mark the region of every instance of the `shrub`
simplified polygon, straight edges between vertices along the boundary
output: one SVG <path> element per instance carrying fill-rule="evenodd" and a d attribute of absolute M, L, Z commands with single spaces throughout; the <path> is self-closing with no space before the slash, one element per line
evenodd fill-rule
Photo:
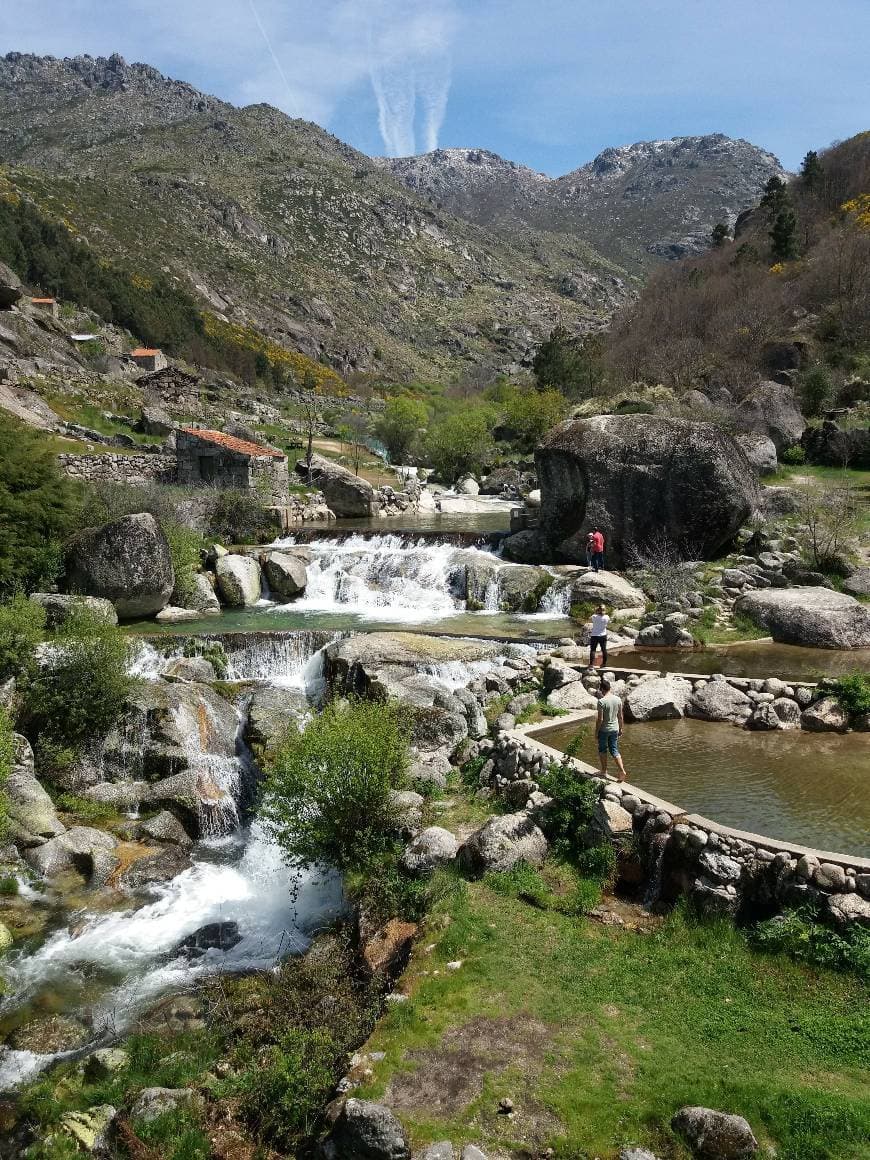
<path fill-rule="evenodd" d="M 539 391 L 531 387 L 526 388 L 512 387 L 503 393 L 504 422 L 521 450 L 532 450 L 544 435 L 565 417 L 568 407 L 567 398 L 557 390 L 549 389 Z"/>
<path fill-rule="evenodd" d="M 403 785 L 409 762 L 406 716 L 398 706 L 359 701 L 332 704 L 311 720 L 301 734 L 292 727 L 271 758 L 264 808 L 266 817 L 287 856 L 309 864 L 324 862 L 343 871 L 369 872 L 390 849 L 398 829 L 396 810 L 391 798 L 392 791 Z"/>
<path fill-rule="evenodd" d="M 42 640 L 45 623 L 45 610 L 19 593 L 5 604 L 0 604 L 0 680 L 19 675 L 31 666 L 36 645 Z"/>
<path fill-rule="evenodd" d="M 752 938 L 759 947 L 772 952 L 782 952 L 800 960 L 836 969 L 853 971 L 863 978 L 870 980 L 870 930 L 856 926 L 842 935 L 817 921 L 813 913 L 806 910 L 793 910 L 760 923 L 753 929 Z"/>
<path fill-rule="evenodd" d="M 202 539 L 198 533 L 181 524 L 169 522 L 163 522 L 162 529 L 169 545 L 175 577 L 175 585 L 172 600 L 186 607 L 195 594 L 195 575 L 199 570 Z"/>
<path fill-rule="evenodd" d="M 798 466 L 803 465 L 806 461 L 806 453 L 804 447 L 800 444 L 794 444 L 783 451 L 780 457 L 781 461 L 786 464 L 792 466 Z"/>
<path fill-rule="evenodd" d="M 832 398 L 834 394 L 834 386 L 830 371 L 823 364 L 818 364 L 805 372 L 800 378 L 800 396 L 803 410 L 806 415 L 812 417 L 818 416 Z"/>
<path fill-rule="evenodd" d="M 850 716 L 855 715 L 870 713 L 870 673 L 856 673 L 841 677 L 832 682 L 832 691 L 839 704 Z"/>
<path fill-rule="evenodd" d="M 554 800 L 548 808 L 543 828 L 554 849 L 563 856 L 576 861 L 584 849 L 584 834 L 590 822 L 598 797 L 597 787 L 584 778 L 567 763 L 552 764 L 538 779 L 542 791 Z"/>
<path fill-rule="evenodd" d="M 49 652 L 24 683 L 24 723 L 29 737 L 40 745 L 44 755 L 54 754 L 54 760 L 64 762 L 94 739 L 104 736 L 118 718 L 132 689 L 133 681 L 128 672 L 130 642 L 121 631 L 85 610 L 72 616 L 55 634 Z"/>
<path fill-rule="evenodd" d="M 401 396 L 387 401 L 383 412 L 375 424 L 375 433 L 384 445 L 391 463 L 400 464 L 405 462 L 418 440 L 421 432 L 428 420 L 428 412 L 425 404 L 418 400 Z"/>
<path fill-rule="evenodd" d="M 276 529 L 263 503 L 258 497 L 237 489 L 216 489 L 209 503 L 206 518 L 209 534 L 219 541 L 230 543 L 260 543 L 274 538 Z"/>
<path fill-rule="evenodd" d="M 44 436 L 18 422 L 7 412 L 0 409 L 0 598 L 21 590 L 30 591 L 46 587 L 59 575 L 62 565 L 62 542 L 73 528 L 77 507 L 76 492 L 68 478 L 58 470 L 54 457 L 45 446 Z"/>
<path fill-rule="evenodd" d="M 440 419 L 431 425 L 424 442 L 424 454 L 439 477 L 446 483 L 452 483 L 466 473 L 479 473 L 494 453 L 491 432 L 493 417 L 487 408 L 479 407 L 474 409 L 466 408 Z"/>

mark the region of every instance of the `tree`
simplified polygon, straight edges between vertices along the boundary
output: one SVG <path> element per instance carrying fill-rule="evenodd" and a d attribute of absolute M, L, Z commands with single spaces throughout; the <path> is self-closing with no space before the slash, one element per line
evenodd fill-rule
<path fill-rule="evenodd" d="M 560 323 L 540 346 L 533 360 L 533 369 L 539 390 L 555 389 L 570 397 L 580 397 L 593 394 L 602 373 L 601 346 L 596 336 L 589 336 L 582 340 L 576 338 Z"/>
<path fill-rule="evenodd" d="M 310 472 L 311 462 L 313 451 L 313 440 L 316 430 L 321 418 L 322 402 L 317 393 L 317 381 L 311 370 L 306 370 L 302 384 L 302 390 L 306 393 L 301 402 L 301 408 L 307 439 L 307 444 L 305 460 L 307 468 Z"/>
<path fill-rule="evenodd" d="M 428 414 L 425 404 L 419 400 L 403 396 L 388 400 L 382 414 L 375 424 L 375 433 L 384 445 L 391 463 L 400 464 L 406 460 L 428 420 Z"/>
<path fill-rule="evenodd" d="M 832 397 L 834 392 L 834 384 L 829 370 L 823 364 L 817 364 L 805 372 L 800 379 L 800 390 L 802 409 L 809 418 L 818 416 Z"/>
<path fill-rule="evenodd" d="M 504 424 L 513 434 L 521 450 L 532 450 L 544 435 L 565 417 L 568 405 L 564 395 L 555 390 L 540 391 L 530 388 L 512 387 L 503 393 Z"/>
<path fill-rule="evenodd" d="M 786 206 L 776 215 L 769 233 L 771 241 L 771 255 L 777 261 L 787 261 L 796 258 L 798 254 L 797 235 L 797 219 L 794 211 L 790 206 Z"/>
<path fill-rule="evenodd" d="M 765 191 L 760 203 L 761 207 L 767 210 L 769 219 L 773 220 L 790 202 L 787 183 L 777 175 L 772 175 L 765 186 Z"/>
<path fill-rule="evenodd" d="M 344 702 L 332 702 L 299 733 L 293 726 L 272 757 L 264 805 L 265 817 L 286 855 L 307 865 L 323 863 L 344 871 L 368 872 L 389 849 L 398 834 L 397 813 L 392 791 L 403 787 L 410 757 L 405 712 L 399 705 L 364 701 Z"/>
<path fill-rule="evenodd" d="M 730 240 L 730 230 L 727 224 L 721 222 L 716 224 L 711 232 L 711 243 L 714 248 L 721 248 L 726 242 Z"/>
<path fill-rule="evenodd" d="M 428 432 L 424 444 L 423 453 L 441 480 L 450 485 L 466 473 L 478 474 L 494 453 L 491 432 L 494 417 L 488 408 L 480 407 L 476 409 L 466 408 L 448 415 L 433 423 Z"/>
<path fill-rule="evenodd" d="M 861 504 L 857 489 L 847 482 L 839 485 L 809 481 L 797 489 L 799 496 L 798 520 L 806 528 L 808 556 L 813 566 L 822 571 L 839 571 L 843 554 L 852 538 L 859 534 L 861 526 Z"/>
<path fill-rule="evenodd" d="M 800 174 L 802 183 L 807 190 L 815 191 L 821 184 L 824 177 L 824 171 L 816 150 L 809 150 L 802 161 Z"/>
<path fill-rule="evenodd" d="M 58 470 L 54 456 L 45 447 L 44 437 L 20 423 L 4 411 L 0 409 L 0 597 L 20 590 L 31 591 L 44 587 L 54 580 L 61 570 L 63 541 L 73 529 L 78 506 L 77 494 L 69 479 Z"/>

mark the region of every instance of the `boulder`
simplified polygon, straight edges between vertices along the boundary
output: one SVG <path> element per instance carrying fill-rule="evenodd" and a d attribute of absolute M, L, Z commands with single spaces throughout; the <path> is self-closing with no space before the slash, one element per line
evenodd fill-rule
<path fill-rule="evenodd" d="M 142 823 L 139 828 L 139 836 L 156 842 L 186 847 L 192 845 L 192 840 L 181 822 L 169 810 L 162 810 L 158 814 Z"/>
<path fill-rule="evenodd" d="M 825 420 L 821 425 L 807 428 L 801 440 L 809 462 L 841 468 L 845 466 L 857 469 L 870 469 L 870 429 L 867 425 L 844 428 L 832 420 Z"/>
<path fill-rule="evenodd" d="M 547 697 L 547 702 L 550 706 L 571 711 L 576 711 L 586 709 L 597 710 L 597 700 L 594 695 L 586 690 L 581 681 L 577 681 L 553 690 Z"/>
<path fill-rule="evenodd" d="M 472 476 L 466 476 L 457 483 L 456 488 L 457 493 L 464 495 L 477 496 L 480 491 L 480 487 L 477 481 Z"/>
<path fill-rule="evenodd" d="M 567 589 L 569 605 L 583 603 L 602 603 L 609 609 L 634 609 L 643 610 L 646 604 L 646 598 L 642 590 L 631 583 L 622 576 L 612 572 L 602 571 L 596 573 L 587 569 L 574 569 L 560 566 L 556 571 L 555 590 Z"/>
<path fill-rule="evenodd" d="M 261 576 L 259 564 L 252 557 L 229 553 L 218 558 L 215 567 L 217 591 L 223 604 L 231 608 L 248 607 L 256 604 L 261 596 Z"/>
<path fill-rule="evenodd" d="M 203 616 L 218 616 L 221 612 L 220 603 L 215 592 L 215 588 L 204 573 L 196 573 L 193 577 L 193 582 L 191 591 L 185 594 L 182 602 L 186 608 L 195 610 Z"/>
<path fill-rule="evenodd" d="M 459 847 L 458 839 L 449 831 L 439 826 L 430 826 L 425 829 L 406 847 L 402 856 L 402 864 L 411 874 L 428 874 L 441 865 L 448 865 L 454 861 Z"/>
<path fill-rule="evenodd" d="M 226 952 L 243 940 L 236 921 L 217 921 L 203 926 L 180 941 L 175 948 L 174 954 L 192 958 L 202 957 L 209 950 Z"/>
<path fill-rule="evenodd" d="M 870 927 L 870 901 L 855 893 L 832 894 L 828 899 L 828 910 L 832 920 L 841 927 L 847 927 L 854 923 L 864 927 Z"/>
<path fill-rule="evenodd" d="M 758 1151 L 758 1143 L 748 1123 L 743 1117 L 695 1106 L 681 1108 L 672 1119 L 671 1126 L 685 1141 L 696 1160 L 750 1160 Z"/>
<path fill-rule="evenodd" d="M 742 433 L 735 436 L 736 441 L 743 451 L 756 473 L 760 477 L 774 474 L 778 468 L 777 448 L 773 441 L 765 434 Z"/>
<path fill-rule="evenodd" d="M 497 577 L 499 600 L 499 608 L 504 611 L 529 613 L 538 611 L 542 598 L 552 584 L 552 576 L 542 568 L 519 564 L 504 564 L 497 570 Z"/>
<path fill-rule="evenodd" d="M 280 740 L 291 726 L 300 724 L 308 709 L 304 691 L 276 686 L 267 686 L 255 690 L 250 700 L 244 738 L 253 746 L 267 748 Z"/>
<path fill-rule="evenodd" d="M 64 1113 L 60 1119 L 60 1129 L 63 1134 L 70 1138 L 76 1150 L 95 1155 L 106 1155 L 109 1144 L 110 1131 L 118 1113 L 113 1105 L 106 1104 L 93 1106 L 85 1110 Z"/>
<path fill-rule="evenodd" d="M 87 1057 L 84 1067 L 84 1075 L 90 1082 L 94 1082 L 110 1078 L 129 1068 L 130 1064 L 130 1057 L 127 1051 L 119 1048 L 100 1048 Z"/>
<path fill-rule="evenodd" d="M 372 976 L 392 971 L 404 964 L 410 951 L 410 947 L 418 929 L 416 924 L 403 921 L 394 917 L 364 941 L 362 948 L 362 960 L 368 972 Z"/>
<path fill-rule="evenodd" d="M 633 825 L 632 815 L 616 802 L 606 799 L 599 799 L 595 806 L 592 816 L 592 826 L 604 839 L 609 840 L 632 833 Z"/>
<path fill-rule="evenodd" d="M 843 591 L 855 596 L 865 597 L 870 596 L 870 566 L 863 566 L 856 569 L 843 581 L 842 586 Z"/>
<path fill-rule="evenodd" d="M 175 578 L 169 545 L 158 523 L 149 512 L 122 517 L 96 528 L 85 529 L 72 540 L 66 551 L 66 584 L 71 592 L 105 598 L 113 604 L 120 619 L 135 619 L 154 615 L 168 604 L 175 582 Z"/>
<path fill-rule="evenodd" d="M 25 861 L 39 874 L 49 877 L 70 869 L 76 869 L 89 877 L 94 873 L 96 861 L 101 851 L 112 851 L 117 844 L 116 839 L 104 831 L 82 826 L 73 827 L 39 846 L 26 850 L 24 854 Z"/>
<path fill-rule="evenodd" d="M 766 436 L 772 441 L 778 454 L 800 441 L 806 424 L 796 403 L 793 389 L 788 385 L 770 380 L 761 382 L 744 397 L 735 409 L 737 423 L 745 432 Z"/>
<path fill-rule="evenodd" d="M 155 618 L 158 623 L 163 624 L 171 624 L 198 621 L 203 614 L 196 610 L 172 605 L 168 605 L 157 613 Z"/>
<path fill-rule="evenodd" d="M 304 592 L 307 582 L 307 572 L 304 562 L 296 556 L 278 551 L 274 551 L 267 554 L 263 562 L 263 572 L 270 590 L 274 596 L 284 600 L 290 600 Z"/>
<path fill-rule="evenodd" d="M 832 649 L 870 648 L 870 608 L 849 595 L 822 587 L 798 587 L 781 589 L 766 589 L 745 594 L 736 602 L 735 609 L 769 631 L 776 642 L 810 647 Z"/>
<path fill-rule="evenodd" d="M 324 1156 L 330 1160 L 410 1160 L 411 1153 L 405 1132 L 400 1122 L 392 1111 L 385 1106 L 371 1101 L 350 1098 L 345 1103 L 323 1147 Z"/>
<path fill-rule="evenodd" d="M 636 722 L 683 717 L 692 694 L 692 685 L 687 681 L 674 675 L 643 680 L 628 692 L 625 702 L 625 715 L 628 721 Z"/>
<path fill-rule="evenodd" d="M 339 518 L 367 517 L 376 514 L 377 506 L 374 490 L 370 483 L 337 464 L 315 453 L 311 458 L 310 471 L 304 458 L 296 464 L 296 471 L 312 485 L 323 493 L 327 506 Z"/>
<path fill-rule="evenodd" d="M 618 1154 L 618 1160 L 657 1160 L 657 1157 L 647 1149 L 636 1145 L 629 1145 L 620 1147 Z"/>
<path fill-rule="evenodd" d="M 585 562 L 585 536 L 590 527 L 601 526 L 607 538 L 607 560 L 618 565 L 661 541 L 663 528 L 676 548 L 690 558 L 718 557 L 757 505 L 758 487 L 754 471 L 734 439 L 712 424 L 645 415 L 609 415 L 564 422 L 547 434 L 535 454 L 542 495 L 539 535 L 556 557 L 568 562 Z"/>
<path fill-rule="evenodd" d="M 29 598 L 33 602 L 40 605 L 46 612 L 46 629 L 55 630 L 77 613 L 83 613 L 112 625 L 118 625 L 118 616 L 115 607 L 110 600 L 99 597 L 50 593 L 32 593 Z"/>
<path fill-rule="evenodd" d="M 848 727 L 848 715 L 833 697 L 823 697 L 806 708 L 801 714 L 800 723 L 805 730 L 816 732 L 845 732 Z"/>
<path fill-rule="evenodd" d="M 199 1113 L 204 1109 L 205 1103 L 202 1095 L 190 1088 L 178 1088 L 153 1087 L 143 1089 L 138 1095 L 131 1109 L 130 1116 L 132 1121 L 140 1120 L 147 1123 L 167 1113 L 176 1113 L 180 1111 Z"/>
<path fill-rule="evenodd" d="M 166 664 L 163 670 L 163 676 L 168 679 L 198 682 L 211 682 L 217 679 L 214 666 L 205 656 L 172 657 Z"/>
<path fill-rule="evenodd" d="M 175 425 L 171 417 L 165 410 L 155 405 L 146 405 L 141 408 L 139 420 L 136 425 L 138 431 L 146 435 L 162 437 L 170 435 L 175 429 Z"/>
<path fill-rule="evenodd" d="M 64 833 L 66 828 L 59 820 L 53 802 L 44 788 L 35 776 L 33 755 L 30 745 L 23 736 L 15 734 L 12 767 L 5 785 L 5 790 L 8 803 L 8 837 L 20 847 L 39 846 L 48 840 Z"/>
<path fill-rule="evenodd" d="M 710 680 L 702 687 L 694 691 L 686 707 L 686 715 L 692 717 L 710 721 L 742 721 L 749 717 L 753 706 L 748 696 L 723 680 Z"/>
<path fill-rule="evenodd" d="M 23 293 L 23 287 L 21 281 L 12 269 L 0 261 L 0 310 L 8 310 L 19 301 Z"/>
<path fill-rule="evenodd" d="M 540 866 L 546 857 L 548 846 L 544 834 L 526 813 L 515 813 L 491 817 L 481 828 L 471 834 L 459 851 L 459 863 L 465 873 L 477 878 L 490 871 L 506 871 L 520 861 L 533 866 Z"/>
<path fill-rule="evenodd" d="M 88 1028 L 80 1021 L 70 1016 L 56 1014 L 36 1017 L 14 1030 L 7 1041 L 16 1050 L 29 1051 L 39 1054 L 54 1054 L 73 1050 L 87 1042 L 89 1038 Z"/>
<path fill-rule="evenodd" d="M 401 832 L 410 836 L 415 834 L 419 831 L 422 819 L 424 800 L 423 796 L 413 790 L 393 790 L 390 794 L 390 804 Z"/>

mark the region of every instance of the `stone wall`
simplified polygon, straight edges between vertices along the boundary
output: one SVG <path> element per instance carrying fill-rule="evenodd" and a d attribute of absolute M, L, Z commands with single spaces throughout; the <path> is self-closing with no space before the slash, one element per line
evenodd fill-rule
<path fill-rule="evenodd" d="M 70 477 L 88 482 L 142 485 L 149 483 L 172 484 L 177 481 L 177 468 L 175 456 L 162 454 L 132 455 L 109 454 L 99 455 L 77 455 L 62 453 L 57 456 L 58 465 Z"/>
<path fill-rule="evenodd" d="M 870 859 L 822 851 L 727 827 L 696 814 L 691 814 L 634 786 L 604 780 L 592 766 L 564 755 L 525 732 L 510 730 L 498 734 L 481 779 L 518 809 L 539 790 L 537 781 L 546 767 L 564 762 L 597 786 L 601 795 L 594 820 L 601 836 L 622 845 L 621 866 L 627 878 L 639 882 L 647 903 L 671 904 L 683 894 L 703 913 L 728 916 L 772 914 L 807 903 L 818 905 L 833 925 L 842 928 L 854 922 L 870 925 Z"/>

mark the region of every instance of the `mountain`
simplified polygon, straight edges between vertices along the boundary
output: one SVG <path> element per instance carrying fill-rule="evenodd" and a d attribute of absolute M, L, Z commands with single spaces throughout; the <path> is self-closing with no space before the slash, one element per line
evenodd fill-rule
<path fill-rule="evenodd" d="M 756 205 L 769 176 L 785 174 L 775 156 L 745 141 L 713 134 L 648 142 L 604 150 L 591 162 L 555 180 L 483 150 L 442 149 L 419 157 L 377 160 L 379 165 L 443 210 L 496 230 L 509 231 L 520 225 L 579 237 L 606 256 L 635 272 L 654 267 L 657 259 L 681 257 L 707 249 L 712 228 L 719 221 L 732 225 L 742 211 Z"/>
<path fill-rule="evenodd" d="M 629 291 L 626 273 L 576 238 L 555 238 L 520 228 L 510 238 L 433 207 L 364 156 L 311 123 L 292 119 L 264 104 L 238 109 L 140 64 L 127 65 L 121 57 L 57 59 L 12 53 L 0 59 L 0 161 L 13 191 L 31 198 L 43 212 L 63 221 L 100 256 L 130 266 L 141 280 L 164 273 L 191 292 L 220 323 L 255 329 L 284 345 L 323 360 L 345 373 L 358 368 L 389 376 L 443 377 L 479 360 L 507 370 L 524 360 L 559 318 L 578 332 L 600 328 Z M 560 290 L 566 276 L 572 279 L 570 297 Z"/>

